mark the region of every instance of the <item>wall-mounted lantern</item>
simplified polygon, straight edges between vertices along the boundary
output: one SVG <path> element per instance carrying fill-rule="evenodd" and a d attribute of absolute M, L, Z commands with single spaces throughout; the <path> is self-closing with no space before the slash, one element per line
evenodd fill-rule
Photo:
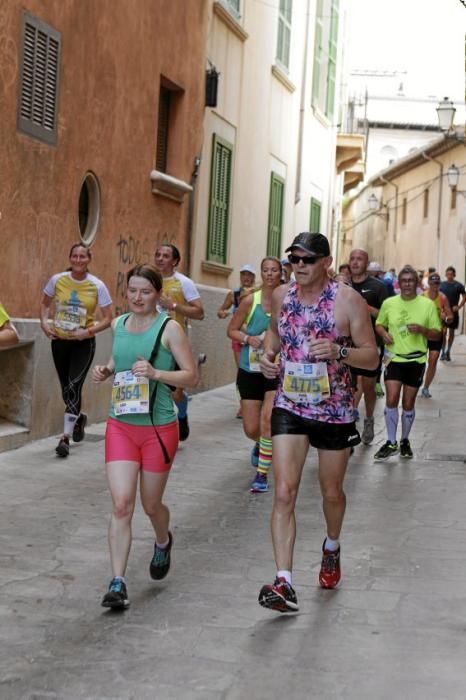
<path fill-rule="evenodd" d="M 217 107 L 218 81 L 220 73 L 216 70 L 214 66 L 210 66 L 212 67 L 206 70 L 206 79 L 205 102 L 205 107 Z"/>

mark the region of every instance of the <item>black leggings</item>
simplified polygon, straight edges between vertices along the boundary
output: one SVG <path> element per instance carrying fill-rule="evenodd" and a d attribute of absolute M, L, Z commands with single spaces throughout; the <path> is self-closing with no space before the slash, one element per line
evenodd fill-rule
<path fill-rule="evenodd" d="M 62 395 L 65 405 L 65 412 L 79 417 L 81 409 L 81 399 L 82 389 L 85 379 L 94 357 L 96 344 L 94 337 L 80 341 L 56 339 L 51 342 L 53 358 L 60 382 L 62 390 Z"/>

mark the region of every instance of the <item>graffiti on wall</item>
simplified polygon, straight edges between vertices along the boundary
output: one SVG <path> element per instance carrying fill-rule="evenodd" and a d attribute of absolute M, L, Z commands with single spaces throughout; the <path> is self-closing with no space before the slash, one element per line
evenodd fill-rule
<path fill-rule="evenodd" d="M 149 236 L 125 235 L 121 233 L 116 243 L 118 251 L 118 268 L 116 276 L 114 294 L 115 314 L 119 315 L 127 311 L 126 292 L 126 275 L 129 269 L 138 264 L 152 263 L 154 258 L 155 249 L 160 245 L 172 243 L 176 245 L 177 235 L 169 232 L 161 232 Z"/>

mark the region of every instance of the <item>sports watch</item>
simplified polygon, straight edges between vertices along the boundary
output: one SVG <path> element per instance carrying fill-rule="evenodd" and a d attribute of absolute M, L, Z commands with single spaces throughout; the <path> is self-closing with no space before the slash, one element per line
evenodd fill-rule
<path fill-rule="evenodd" d="M 349 354 L 349 348 L 340 345 L 336 359 L 342 361 L 348 358 Z"/>

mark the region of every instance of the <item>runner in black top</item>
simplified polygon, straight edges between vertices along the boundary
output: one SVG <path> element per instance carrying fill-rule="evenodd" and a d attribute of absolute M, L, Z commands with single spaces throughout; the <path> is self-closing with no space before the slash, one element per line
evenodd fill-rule
<path fill-rule="evenodd" d="M 466 299 L 466 291 L 464 285 L 455 280 L 456 272 L 454 266 L 449 266 L 446 270 L 446 280 L 440 284 L 440 290 L 447 298 L 453 313 L 453 321 L 444 320 L 443 324 L 444 328 L 443 333 L 443 339 L 442 350 L 440 358 L 442 360 L 450 361 L 450 353 L 454 340 L 455 329 L 459 327 L 459 310 L 465 305 Z"/>
<path fill-rule="evenodd" d="M 367 269 L 369 261 L 367 251 L 356 249 L 351 252 L 349 260 L 351 275 L 351 285 L 367 302 L 373 328 L 375 333 L 375 322 L 380 308 L 383 302 L 388 296 L 387 287 L 378 279 L 368 274 Z M 374 412 L 376 400 L 376 394 L 375 387 L 379 370 L 368 370 L 351 367 L 351 373 L 358 380 L 355 395 L 355 407 L 358 406 L 363 393 L 365 403 L 366 415 L 364 422 L 364 426 L 361 436 L 362 442 L 367 445 L 371 443 L 374 437 Z M 382 360 L 383 345 L 379 337 L 377 341 L 380 357 L 379 367 Z"/>

